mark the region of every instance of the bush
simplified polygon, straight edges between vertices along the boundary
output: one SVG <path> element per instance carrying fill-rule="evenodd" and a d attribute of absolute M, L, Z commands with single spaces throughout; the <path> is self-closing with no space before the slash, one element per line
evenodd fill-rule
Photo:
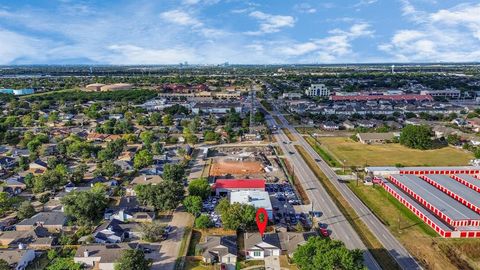
<path fill-rule="evenodd" d="M 202 215 L 197 218 L 196 217 L 195 223 L 195 227 L 199 229 L 204 229 L 212 227 L 213 225 L 210 219 L 207 215 Z"/>

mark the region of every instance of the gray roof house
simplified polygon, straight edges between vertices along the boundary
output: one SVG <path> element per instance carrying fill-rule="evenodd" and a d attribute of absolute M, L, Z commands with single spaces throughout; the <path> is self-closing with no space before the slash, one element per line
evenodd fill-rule
<path fill-rule="evenodd" d="M 29 263 L 35 259 L 35 251 L 32 249 L 4 249 L 0 250 L 0 259 L 2 259 L 6 261 L 11 267 L 11 269 L 19 270 L 23 270 L 27 267 Z"/>
<path fill-rule="evenodd" d="M 25 230 L 30 230 L 38 226 L 46 228 L 49 232 L 57 232 L 63 229 L 65 224 L 66 224 L 67 218 L 63 212 L 57 211 L 51 212 L 41 212 L 36 214 L 29 219 L 25 219 L 20 222 L 16 225 L 16 230 L 20 231 Z"/>
<path fill-rule="evenodd" d="M 128 249 L 132 248 L 136 248 L 137 244 L 133 244 L 120 243 L 122 244 L 96 245 L 92 245 L 80 246 L 77 250 L 74 257 L 74 262 L 81 264 L 88 267 L 95 267 L 95 269 L 104 270 L 109 270 L 114 269 L 114 266 L 117 261 L 122 255 L 122 251 Z"/>
<path fill-rule="evenodd" d="M 203 261 L 206 263 L 220 263 L 231 264 L 235 265 L 237 258 L 237 250 L 236 235 L 229 235 L 227 236 L 208 236 L 205 240 L 205 242 L 199 244 L 198 247 L 202 254 Z"/>

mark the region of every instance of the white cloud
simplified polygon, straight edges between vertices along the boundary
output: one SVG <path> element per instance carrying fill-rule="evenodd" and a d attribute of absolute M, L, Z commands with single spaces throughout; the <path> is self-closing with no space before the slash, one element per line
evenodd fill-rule
<path fill-rule="evenodd" d="M 360 0 L 359 2 L 354 5 L 354 7 L 368 6 L 376 3 L 377 2 L 379 1 L 377 0 Z"/>
<path fill-rule="evenodd" d="M 195 54 L 191 49 L 185 48 L 176 48 L 154 49 L 145 48 L 133 45 L 121 45 L 115 44 L 107 47 L 114 53 L 109 59 L 109 63 L 114 64 L 122 64 L 127 63 L 135 65 L 136 64 L 142 65 L 143 64 L 166 64 L 177 63 L 190 60 L 194 58 Z"/>
<path fill-rule="evenodd" d="M 198 27 L 204 25 L 201 22 L 188 13 L 184 11 L 178 10 L 169 10 L 171 11 L 167 11 L 160 14 L 160 17 L 164 20 L 173 24 L 175 24 L 183 26 L 196 26 Z"/>
<path fill-rule="evenodd" d="M 310 4 L 306 3 L 302 3 L 300 4 L 296 4 L 294 7 L 295 10 L 301 13 L 303 13 L 312 14 L 317 12 L 317 9 L 311 6 Z"/>
<path fill-rule="evenodd" d="M 283 28 L 289 27 L 293 27 L 295 23 L 295 19 L 292 16 L 274 15 L 258 11 L 253 11 L 248 15 L 256 19 L 260 22 L 260 27 L 258 31 L 254 31 L 246 32 L 246 34 L 253 35 L 259 35 L 268 33 L 272 33 L 279 32 Z"/>
<path fill-rule="evenodd" d="M 352 49 L 352 42 L 357 39 L 363 37 L 370 37 L 373 35 L 374 31 L 370 29 L 370 25 L 366 23 L 353 24 L 348 30 L 344 30 L 336 29 L 329 31 L 330 35 L 324 38 L 314 39 L 307 42 L 290 44 L 287 41 L 276 49 L 288 57 L 295 57 L 302 56 L 307 61 L 312 62 L 312 60 L 323 62 L 335 62 L 346 61 L 347 57 L 354 57 L 355 53 Z M 349 58 L 350 63 L 353 58 Z"/>
<path fill-rule="evenodd" d="M 34 58 L 43 57 L 42 48 L 47 45 L 45 41 L 30 37 L 26 36 L 0 28 L 0 40 L 2 40 L 2 44 L 0 47 L 0 64 L 9 64 L 16 61 L 20 59 L 30 58 Z"/>
<path fill-rule="evenodd" d="M 403 29 L 396 32 L 392 37 L 390 41 L 379 45 L 378 48 L 383 51 L 394 57 L 393 60 L 406 61 L 421 61 L 436 62 L 441 61 L 446 62 L 451 61 L 455 62 L 480 61 L 480 15 L 480 4 L 465 4 L 459 5 L 450 9 L 444 9 L 431 13 L 427 13 L 423 11 L 418 11 L 409 1 L 403 0 L 403 11 L 404 16 L 414 19 L 417 27 L 414 29 Z M 421 14 L 421 20 L 417 15 Z"/>

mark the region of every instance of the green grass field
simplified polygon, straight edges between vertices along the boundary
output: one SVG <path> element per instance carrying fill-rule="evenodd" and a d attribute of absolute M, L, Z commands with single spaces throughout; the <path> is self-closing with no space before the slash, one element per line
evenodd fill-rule
<path fill-rule="evenodd" d="M 473 154 L 462 150 L 451 147 L 445 147 L 440 149 L 430 150 L 420 150 L 410 149 L 399 144 L 382 144 L 368 145 L 353 141 L 349 138 L 343 137 L 322 137 L 318 139 L 321 143 L 321 147 L 327 150 L 332 156 L 338 160 L 345 160 L 345 166 L 363 166 L 366 164 L 370 166 L 394 166 L 400 164 L 404 166 L 450 166 L 467 165 L 469 161 L 473 158 Z"/>

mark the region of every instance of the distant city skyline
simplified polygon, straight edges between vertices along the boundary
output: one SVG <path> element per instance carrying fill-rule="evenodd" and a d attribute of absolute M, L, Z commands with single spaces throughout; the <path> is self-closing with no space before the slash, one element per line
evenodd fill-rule
<path fill-rule="evenodd" d="M 186 62 L 190 64 L 219 64 L 225 62 L 233 64 L 329 64 L 342 63 L 475 62 L 480 61 L 480 5 L 477 1 L 402 0 L 308 1 L 250 1 L 232 0 L 126 1 L 65 0 L 13 1 L 0 0 L 0 65 L 31 64 L 96 64 L 133 65 L 176 64 Z"/>

